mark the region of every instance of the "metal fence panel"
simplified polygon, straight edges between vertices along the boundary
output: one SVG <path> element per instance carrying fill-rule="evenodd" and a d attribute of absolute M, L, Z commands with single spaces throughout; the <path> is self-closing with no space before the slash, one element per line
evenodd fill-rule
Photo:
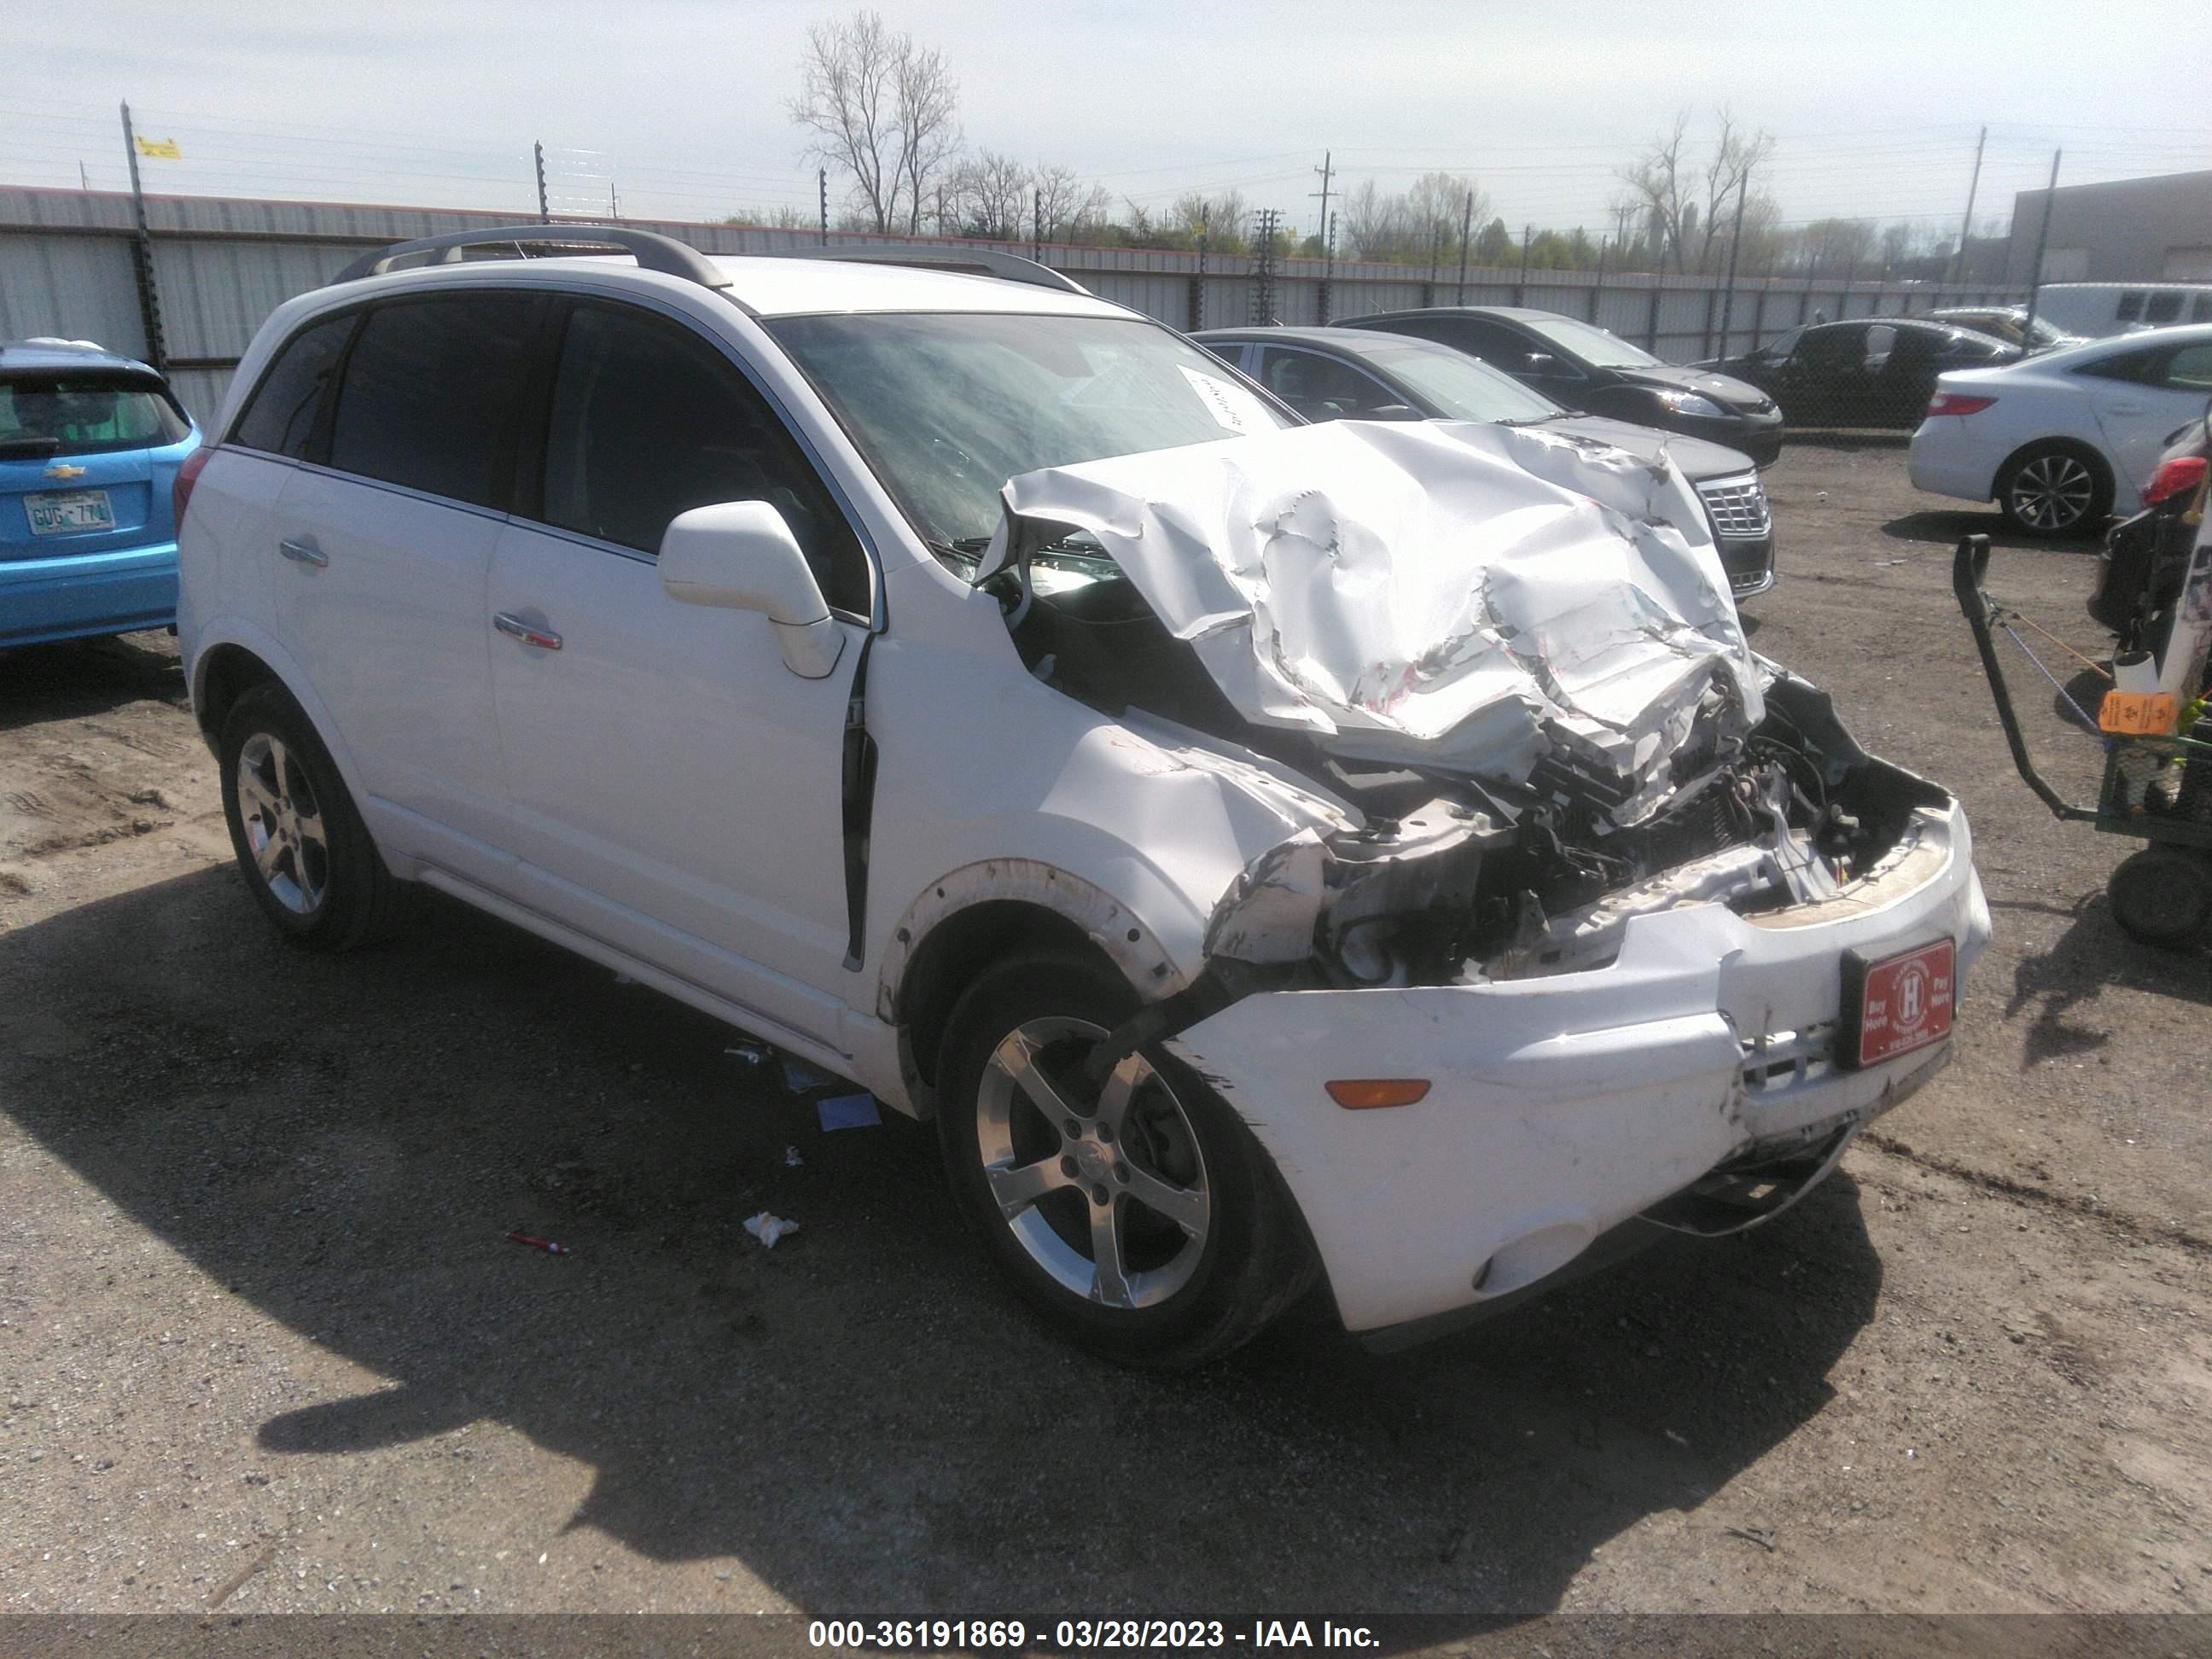
<path fill-rule="evenodd" d="M 505 214 L 246 199 L 153 197 L 146 202 L 165 333 L 179 394 L 204 422 L 218 408 L 233 363 L 270 310 L 287 298 L 321 284 L 367 248 L 416 237 L 516 222 Z M 1327 301 L 1330 320 L 1431 305 L 1522 303 L 1589 319 L 1677 363 L 1747 350 L 1806 322 L 2017 300 L 2013 291 L 1978 287 L 1745 279 L 1725 307 L 1716 277 L 1470 268 L 1463 287 L 1455 264 L 1428 270 L 1347 262 L 1333 269 Z M 41 333 L 94 338 L 118 350 L 146 355 L 133 264 L 131 198 L 122 194 L 0 186 L 0 339 Z M 1101 295 L 1180 328 L 1191 327 L 1193 284 L 1200 294 L 1198 327 L 1241 326 L 1251 323 L 1257 286 L 1249 256 L 1212 254 L 1202 267 L 1194 252 L 1046 245 L 1044 260 Z M 817 231 L 632 221 L 716 254 L 804 251 L 819 245 Z M 1287 325 L 1321 321 L 1322 262 L 1285 259 L 1274 276 L 1274 314 Z M 1029 244 L 987 244 L 1026 256 Z"/>
<path fill-rule="evenodd" d="M 187 240 L 160 240 L 155 246 L 164 331 L 171 357 L 185 361 L 240 357 L 268 314 L 289 297 L 326 284 L 360 252 L 357 248 L 289 242 L 223 241 L 198 238 Z"/>
<path fill-rule="evenodd" d="M 124 238 L 82 235 L 24 235 L 0 234 L 0 341 L 43 336 L 90 339 L 132 356 L 143 357 L 147 347 L 138 303 L 131 244 Z"/>

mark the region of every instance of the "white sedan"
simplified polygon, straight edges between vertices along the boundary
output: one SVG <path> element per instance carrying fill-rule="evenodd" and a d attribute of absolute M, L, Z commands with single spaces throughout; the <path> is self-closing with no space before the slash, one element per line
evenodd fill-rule
<path fill-rule="evenodd" d="M 1919 489 L 1979 501 L 1996 501 L 2010 523 L 2032 535 L 2058 536 L 2094 531 L 2111 512 L 2133 513 L 2169 434 L 2212 407 L 2212 325 L 2191 325 L 2150 331 L 2036 356 L 2005 367 L 1955 371 L 1941 374 L 1925 417 L 1910 441 L 1910 477 Z"/>

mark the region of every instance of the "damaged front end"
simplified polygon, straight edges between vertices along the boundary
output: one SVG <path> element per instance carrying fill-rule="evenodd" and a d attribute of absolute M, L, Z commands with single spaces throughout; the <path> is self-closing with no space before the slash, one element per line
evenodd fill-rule
<path fill-rule="evenodd" d="M 1212 902 L 1198 965 L 1091 1054 L 1098 1074 L 1139 1046 L 1158 1044 L 1237 1109 L 1297 1201 L 1347 1328 L 1364 1334 L 1419 1331 L 1528 1291 L 1632 1223 L 1712 1234 L 1774 1215 L 1827 1173 L 1856 1132 L 1932 1077 L 1948 1056 L 1948 1022 L 1869 1056 L 1844 984 L 1905 961 L 1955 964 L 1947 998 L 1990 933 L 1965 815 L 1944 791 L 1863 752 L 1822 693 L 1749 652 L 1695 498 L 1668 464 L 1504 428 L 1342 422 L 1024 476 L 1006 487 L 1006 519 L 975 573 L 999 592 L 1022 660 L 1044 683 L 1253 790 L 1301 787 L 1310 810 L 1280 817 Z M 1348 1109 L 1326 1079 L 1399 1079 L 1419 1085 L 1391 1110 Z"/>
<path fill-rule="evenodd" d="M 1343 988 L 1486 982 L 1599 968 L 1614 960 L 1630 919 L 1686 904 L 1714 902 L 1747 917 L 1832 899 L 1898 858 L 1917 842 L 1916 810 L 1948 805 L 1943 790 L 1864 753 L 1841 727 L 1824 693 L 1770 668 L 1762 722 L 1740 740 L 1692 745 L 1671 770 L 1680 781 L 1643 819 L 1620 822 L 1621 782 L 1577 763 L 1567 744 L 1547 755 L 1524 784 L 1435 779 L 1440 792 L 1403 817 L 1374 811 L 1357 828 L 1325 835 L 1310 829 L 1257 856 L 1213 908 L 1205 944 L 1208 960 L 1310 970 L 1304 982 Z"/>
<path fill-rule="evenodd" d="M 1750 653 L 1694 493 L 1673 467 L 1581 438 L 1494 426 L 1337 423 L 1027 475 L 1006 487 L 1006 520 L 975 575 L 1005 592 L 1013 638 L 1038 678 L 1117 718 L 1133 708 L 1243 747 L 1300 775 L 1344 807 L 1344 828 L 1309 829 L 1259 853 L 1215 907 L 1204 945 L 1206 962 L 1246 985 L 1374 987 L 1489 981 L 1602 965 L 1630 917 L 1687 902 L 1719 902 L 1746 914 L 1826 899 L 1895 850 L 1915 805 L 1941 804 L 1943 793 L 1863 754 L 1817 693 Z"/>

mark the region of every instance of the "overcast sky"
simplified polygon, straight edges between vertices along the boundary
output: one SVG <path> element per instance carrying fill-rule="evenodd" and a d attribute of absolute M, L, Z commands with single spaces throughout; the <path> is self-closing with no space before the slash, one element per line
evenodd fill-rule
<path fill-rule="evenodd" d="M 1184 188 L 1230 186 L 1310 229 L 1322 151 L 1334 150 L 1343 183 L 1370 177 L 1393 189 L 1433 166 L 1472 173 L 1510 223 L 1602 228 L 1614 168 L 1686 107 L 1704 131 L 1718 104 L 1777 136 L 1768 188 L 1790 222 L 1835 214 L 1956 226 L 1980 125 L 1991 129 L 1976 219 L 2006 216 L 2014 191 L 2041 184 L 2055 145 L 2066 148 L 2062 183 L 2212 167 L 2212 111 L 2203 76 L 2177 71 L 2203 46 L 2179 47 L 2188 6 L 2105 3 L 1623 4 L 1432 3 L 1417 0 L 1199 7 L 1186 0 L 970 0 L 961 5 L 890 2 L 878 8 L 891 24 L 944 51 L 958 80 L 968 143 L 1072 167 L 1112 192 L 1159 207 Z M 738 208 L 813 207 L 813 171 L 787 114 L 806 24 L 850 9 L 729 0 L 203 0 L 192 6 L 76 0 L 64 9 L 9 5 L 0 33 L 0 183 L 75 185 L 81 162 L 97 189 L 124 185 L 115 104 L 127 97 L 149 136 L 177 139 L 184 159 L 144 162 L 148 190 L 513 209 L 533 208 L 530 143 L 548 145 L 556 210 L 604 210 L 611 180 L 625 216 L 709 219 Z"/>

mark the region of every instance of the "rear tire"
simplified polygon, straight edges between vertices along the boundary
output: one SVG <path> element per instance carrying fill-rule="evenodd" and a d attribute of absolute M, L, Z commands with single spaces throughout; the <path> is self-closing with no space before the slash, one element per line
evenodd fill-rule
<path fill-rule="evenodd" d="M 2069 537 L 2094 532 L 2110 514 L 2113 495 L 2112 477 L 2102 459 L 2082 446 L 2057 440 L 2032 444 L 2009 459 L 1999 472 L 1995 486 L 1997 501 L 2007 520 L 2022 532 L 2041 538 Z"/>
<path fill-rule="evenodd" d="M 2212 856 L 2177 848 L 2153 845 L 2132 854 L 2117 868 L 2108 882 L 2107 895 L 2114 919 L 2123 930 L 2139 942 L 2165 948 L 2182 948 L 2206 939 L 2212 927 Z"/>
<path fill-rule="evenodd" d="M 1102 1090 L 1085 1086 L 1079 1072 L 1088 1053 L 1139 1006 L 1135 994 L 1107 966 L 1052 951 L 1019 956 L 988 969 L 957 1005 L 945 1033 L 938 1113 L 940 1146 L 957 1201 L 1018 1293 L 1041 1316 L 1082 1346 L 1122 1364 L 1163 1370 L 1196 1367 L 1246 1342 L 1312 1285 L 1316 1268 L 1293 1206 L 1267 1155 L 1234 1110 L 1187 1067 L 1155 1046 L 1123 1060 Z"/>
<path fill-rule="evenodd" d="M 391 933 L 398 921 L 404 889 L 386 867 L 331 757 L 304 712 L 282 686 L 268 682 L 242 692 L 223 721 L 218 747 L 223 807 L 240 871 L 255 902 L 285 939 L 303 948 L 331 953 L 353 949 Z"/>

